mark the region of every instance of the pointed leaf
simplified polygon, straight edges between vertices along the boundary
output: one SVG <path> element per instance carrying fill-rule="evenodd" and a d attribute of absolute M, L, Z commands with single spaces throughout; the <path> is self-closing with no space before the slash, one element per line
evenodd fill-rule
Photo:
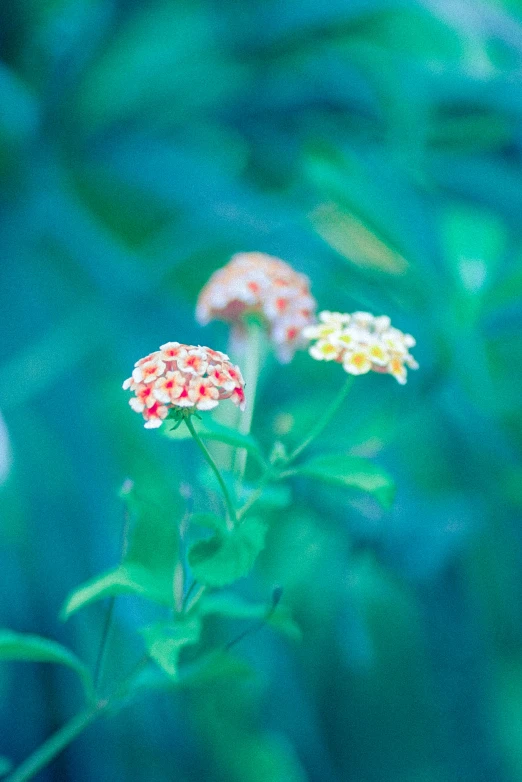
<path fill-rule="evenodd" d="M 64 665 L 72 669 L 81 677 L 86 691 L 90 694 L 92 684 L 90 674 L 83 662 L 69 649 L 54 641 L 34 634 L 19 633 L 8 630 L 0 630 L 0 660 L 46 662 Z"/>
<path fill-rule="evenodd" d="M 359 490 L 373 495 L 385 508 L 389 508 L 393 502 L 394 492 L 394 482 L 387 472 L 380 467 L 364 459 L 341 454 L 331 454 L 322 456 L 318 456 L 295 468 L 292 472 L 341 487 Z"/>
<path fill-rule="evenodd" d="M 201 622 L 199 618 L 194 618 L 173 622 L 159 622 L 145 628 L 141 632 L 145 640 L 148 653 L 153 660 L 171 677 L 176 677 L 178 672 L 178 663 L 181 650 L 186 646 L 198 643 L 201 631 Z"/>
<path fill-rule="evenodd" d="M 161 603 L 169 605 L 172 603 L 172 575 L 164 585 L 145 568 L 129 563 L 120 566 L 97 576 L 81 585 L 70 594 L 63 607 L 60 616 L 64 621 L 81 608 L 95 601 L 122 594 L 134 594 Z"/>
<path fill-rule="evenodd" d="M 266 525 L 258 518 L 247 518 L 229 534 L 218 534 L 207 540 L 199 541 L 192 546 L 189 552 L 189 562 L 195 578 L 202 583 L 213 586 L 224 586 L 246 575 L 251 570 L 258 555 L 265 545 Z"/>

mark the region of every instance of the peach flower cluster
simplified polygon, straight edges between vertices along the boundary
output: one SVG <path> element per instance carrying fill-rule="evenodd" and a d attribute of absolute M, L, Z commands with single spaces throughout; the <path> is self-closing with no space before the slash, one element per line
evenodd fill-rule
<path fill-rule="evenodd" d="M 244 314 L 257 313 L 265 321 L 279 360 L 284 363 L 290 361 L 296 349 L 303 346 L 302 329 L 312 322 L 316 306 L 315 298 L 311 297 L 308 278 L 280 259 L 258 252 L 235 254 L 228 264 L 215 272 L 202 290 L 198 299 L 196 314 L 198 321 L 203 325 L 214 319 L 238 323 Z"/>
<path fill-rule="evenodd" d="M 305 328 L 302 333 L 307 339 L 316 340 L 309 348 L 310 355 L 317 360 L 336 361 L 342 364 L 345 371 L 353 375 L 360 375 L 373 371 L 392 375 L 401 384 L 407 383 L 407 367 L 417 370 L 418 364 L 408 350 L 416 344 L 413 337 L 391 326 L 390 318 L 386 316 L 377 316 L 364 312 L 357 312 L 350 314 L 324 311 L 319 314 L 319 323 Z"/>
<path fill-rule="evenodd" d="M 134 391 L 134 396 L 128 401 L 133 410 L 143 415 L 146 428 L 158 428 L 171 409 L 193 408 L 199 410 L 209 410 L 215 408 L 221 400 L 229 398 L 243 410 L 245 405 L 244 382 L 240 369 L 232 364 L 226 354 L 206 347 L 186 345 L 174 341 L 165 344 L 158 350 L 137 361 L 131 377 L 123 382 L 123 389 Z"/>

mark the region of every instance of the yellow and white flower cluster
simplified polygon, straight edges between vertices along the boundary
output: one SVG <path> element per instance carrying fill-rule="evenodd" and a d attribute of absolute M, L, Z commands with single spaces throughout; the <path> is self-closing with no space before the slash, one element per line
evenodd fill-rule
<path fill-rule="evenodd" d="M 198 299 L 196 314 L 198 321 L 203 325 L 214 319 L 238 323 L 245 314 L 254 313 L 261 315 L 266 324 L 279 360 L 284 363 L 290 361 L 296 349 L 303 346 L 302 329 L 312 322 L 316 306 L 315 299 L 311 296 L 308 278 L 280 259 L 258 252 L 235 254 L 228 264 L 215 272 L 202 290 Z"/>
<path fill-rule="evenodd" d="M 418 364 L 408 350 L 416 344 L 413 337 L 391 326 L 390 318 L 384 315 L 377 317 L 365 312 L 357 312 L 350 314 L 324 311 L 319 314 L 319 324 L 305 327 L 303 334 L 306 338 L 317 341 L 309 348 L 310 355 L 317 360 L 336 361 L 342 364 L 345 371 L 353 375 L 360 375 L 373 371 L 392 375 L 401 384 L 407 383 L 407 367 L 417 370 Z"/>
<path fill-rule="evenodd" d="M 125 390 L 130 389 L 135 395 L 128 401 L 133 410 L 144 415 L 146 429 L 159 427 L 171 408 L 193 408 L 199 410 L 210 410 L 217 406 L 220 400 L 229 398 L 243 410 L 245 405 L 244 382 L 240 369 L 232 364 L 226 354 L 206 347 L 187 345 L 169 341 L 158 350 L 137 361 L 131 377 L 122 384 Z"/>

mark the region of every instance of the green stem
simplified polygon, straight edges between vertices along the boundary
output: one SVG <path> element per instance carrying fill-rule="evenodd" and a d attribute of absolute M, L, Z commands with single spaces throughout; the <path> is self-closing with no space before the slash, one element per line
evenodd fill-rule
<path fill-rule="evenodd" d="M 88 726 L 127 695 L 128 686 L 148 661 L 148 657 L 143 656 L 127 677 L 123 680 L 109 697 L 101 700 L 87 708 L 72 718 L 46 741 L 37 748 L 10 776 L 6 778 L 5 782 L 26 782 L 31 779 L 46 766 L 84 731 Z"/>
<path fill-rule="evenodd" d="M 190 601 L 187 600 L 185 605 L 184 612 L 189 613 L 204 595 L 208 588 L 207 585 L 201 584 L 198 589 L 196 593 Z M 199 582 L 193 582 L 196 584 Z"/>
<path fill-rule="evenodd" d="M 191 434 L 201 451 L 207 463 L 211 468 L 215 475 L 218 481 L 224 497 L 227 513 L 227 525 L 229 529 L 232 529 L 236 520 L 236 511 L 228 490 L 223 478 L 213 459 L 197 433 L 189 415 L 184 420 Z"/>
<path fill-rule="evenodd" d="M 353 379 L 350 375 L 347 379 L 330 406 L 324 412 L 317 421 L 310 431 L 308 435 L 305 439 L 287 458 L 287 463 L 294 461 L 316 438 L 327 426 L 344 401 L 353 383 Z"/>
<path fill-rule="evenodd" d="M 94 692 L 98 691 L 103 671 L 103 668 L 110 630 L 114 613 L 115 602 L 116 598 L 112 596 L 109 601 L 109 604 L 105 618 L 100 645 L 94 669 L 93 680 Z"/>
<path fill-rule="evenodd" d="M 196 580 L 193 580 L 191 584 L 186 593 L 182 603 L 181 611 L 185 613 L 187 606 L 192 594 L 198 583 Z"/>
<path fill-rule="evenodd" d="M 247 336 L 244 354 L 245 362 L 244 373 L 246 396 L 246 408 L 239 420 L 238 428 L 241 434 L 250 434 L 255 405 L 257 386 L 264 343 L 264 333 L 262 325 L 256 321 L 248 321 L 247 326 Z M 246 468 L 248 453 L 246 449 L 237 449 L 233 465 L 240 481 L 243 479 Z"/>
<path fill-rule="evenodd" d="M 50 762 L 77 737 L 81 734 L 86 727 L 90 724 L 108 708 L 108 701 L 104 701 L 86 709 L 74 717 L 46 741 L 30 756 L 7 778 L 6 782 L 25 782 L 33 777 Z"/>
<path fill-rule="evenodd" d="M 344 401 L 351 386 L 353 381 L 353 377 L 348 377 L 346 381 L 331 404 L 324 412 L 303 442 L 290 454 L 276 463 L 269 466 L 258 482 L 258 486 L 245 503 L 237 512 L 236 517 L 238 522 L 240 521 L 261 496 L 266 485 L 273 479 L 278 479 L 292 476 L 294 471 L 288 471 L 284 469 L 300 455 L 324 429 L 331 420 Z"/>
<path fill-rule="evenodd" d="M 93 679 L 94 692 L 97 692 L 101 681 L 106 651 L 113 618 L 116 598 L 113 595 L 110 599 L 105 619 L 99 648 L 94 670 Z M 127 552 L 130 521 L 129 509 L 125 506 L 120 559 L 123 560 Z"/>
<path fill-rule="evenodd" d="M 248 499 L 240 509 L 238 509 L 236 518 L 239 523 L 245 515 L 261 496 L 265 487 L 277 474 L 278 467 L 275 465 L 271 465 L 261 477 L 258 483 L 257 489 L 252 493 Z"/>

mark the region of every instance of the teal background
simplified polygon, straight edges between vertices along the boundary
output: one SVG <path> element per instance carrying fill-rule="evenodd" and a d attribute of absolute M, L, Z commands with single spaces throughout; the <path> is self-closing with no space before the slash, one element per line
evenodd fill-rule
<path fill-rule="evenodd" d="M 109 780 L 261 782 L 512 782 L 522 779 L 522 492 L 520 386 L 522 363 L 522 9 L 518 1 L 424 0 L 138 2 L 131 0 L 4 0 L 0 8 L 0 408 L 8 429 L 13 462 L 0 491 L 0 625 L 57 638 L 94 665 L 105 607 L 92 605 L 63 625 L 57 615 L 69 590 L 118 560 L 123 512 L 116 493 L 126 477 L 192 488 L 202 506 L 214 487 L 199 478 L 200 459 L 191 444 L 168 442 L 160 433 L 143 430 L 120 387 L 136 359 L 170 339 L 227 349 L 227 329 L 222 323 L 199 328 L 193 314 L 198 292 L 211 273 L 239 250 L 258 250 L 278 255 L 309 275 L 320 308 L 388 313 L 397 327 L 416 335 L 419 366 L 404 388 L 380 374 L 359 378 L 342 412 L 313 449 L 345 451 L 373 459 L 393 473 L 398 487 L 395 505 L 388 513 L 366 498 L 295 480 L 291 504 L 272 515 L 268 544 L 255 575 L 237 587 L 245 594 L 264 600 L 278 583 L 304 632 L 301 645 L 283 640 L 266 628 L 236 647 L 259 673 L 253 680 L 211 684 L 193 693 L 151 695 L 93 726 L 40 776 L 40 780 Z M 3 662 L 0 667 L 0 754 L 19 762 L 79 708 L 82 694 L 73 673 L 53 666 Z M 263 372 L 253 431 L 268 449 L 276 437 L 295 445 L 343 381 L 342 370 L 300 355 L 285 368 L 271 361 Z M 143 651 L 137 629 L 156 609 L 131 598 L 120 598 L 106 666 L 106 681 L 119 677 Z"/>

